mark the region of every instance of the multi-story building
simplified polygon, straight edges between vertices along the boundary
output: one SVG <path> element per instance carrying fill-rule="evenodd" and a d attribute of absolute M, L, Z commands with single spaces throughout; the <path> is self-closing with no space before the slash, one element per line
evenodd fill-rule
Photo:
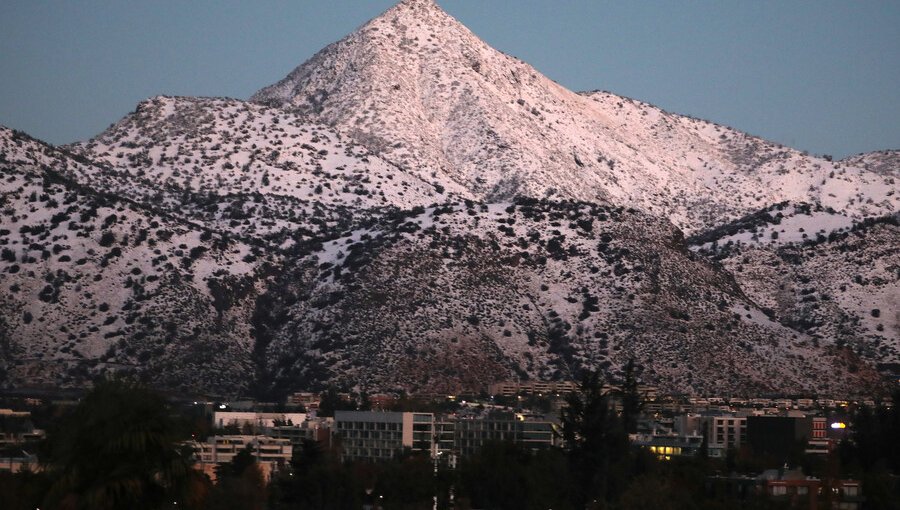
<path fill-rule="evenodd" d="M 553 422 L 533 419 L 520 415 L 496 416 L 480 418 L 437 417 L 430 413 L 335 411 L 335 433 L 342 445 L 342 459 L 391 459 L 403 450 L 427 452 L 436 457 L 444 455 L 449 462 L 458 455 L 468 455 L 490 442 L 509 441 L 521 444 L 530 449 L 540 449 L 559 444 Z"/>
<path fill-rule="evenodd" d="M 329 417 L 317 417 L 313 418 L 308 418 L 300 424 L 276 424 L 263 430 L 266 435 L 277 438 L 289 439 L 294 446 L 298 446 L 305 440 L 315 441 L 329 445 L 331 444 L 331 434 L 334 424 L 334 419 Z"/>
<path fill-rule="evenodd" d="M 308 410 L 314 409 L 318 408 L 320 401 L 320 394 L 309 392 L 297 392 L 289 396 L 287 400 L 288 404 L 300 405 L 304 406 Z"/>
<path fill-rule="evenodd" d="M 573 381 L 507 381 L 490 385 L 489 391 L 493 395 L 514 396 L 520 393 L 550 395 L 570 393 L 577 390 L 577 384 Z"/>
<path fill-rule="evenodd" d="M 544 449 L 559 444 L 558 435 L 555 430 L 555 423 L 544 420 L 526 419 L 520 415 L 516 417 L 504 417 L 461 419 L 456 421 L 456 429 L 454 450 L 461 455 L 470 455 L 488 443 L 508 441 L 522 445 L 528 449 L 535 450 Z"/>
<path fill-rule="evenodd" d="M 40 472 L 42 469 L 37 456 L 26 452 L 21 451 L 16 456 L 6 456 L 0 457 L 0 472 L 17 473 L 25 471 L 32 472 Z"/>
<path fill-rule="evenodd" d="M 796 407 L 800 409 L 805 410 L 813 409 L 815 406 L 815 401 L 810 398 L 798 398 L 796 401 Z"/>
<path fill-rule="evenodd" d="M 652 433 L 646 434 L 631 434 L 629 438 L 633 445 L 647 449 L 661 460 L 669 460 L 673 457 L 682 456 L 694 456 L 699 452 L 702 446 L 703 436 L 698 434 L 683 435 L 676 433 L 667 433 L 656 431 Z"/>
<path fill-rule="evenodd" d="M 358 411 L 335 411 L 334 432 L 341 442 L 343 459 L 390 459 L 405 450 L 420 451 L 432 451 L 435 420 L 432 413 Z"/>
<path fill-rule="evenodd" d="M 834 449 L 835 442 L 832 438 L 828 437 L 828 421 L 825 417 L 819 416 L 811 417 L 811 429 L 805 453 L 809 454 L 826 455 Z"/>
<path fill-rule="evenodd" d="M 0 409 L 0 447 L 4 448 L 42 440 L 45 436 L 45 432 L 39 429 L 35 429 L 31 420 L 31 413 L 27 411 L 15 411 L 11 409 Z"/>
<path fill-rule="evenodd" d="M 197 468 L 209 475 L 212 480 L 216 478 L 215 467 L 232 462 L 235 456 L 245 449 L 255 458 L 258 465 L 267 479 L 271 477 L 272 473 L 288 465 L 292 458 L 293 450 L 290 440 L 281 438 L 275 438 L 264 436 L 237 435 L 213 436 L 203 442 L 195 442 L 189 443 L 194 449 Z"/>
<path fill-rule="evenodd" d="M 738 449 L 747 442 L 747 417 L 730 414 L 717 415 L 705 417 L 707 426 L 707 435 L 709 455 L 713 457 L 724 457 L 726 453 L 729 449 Z"/>
<path fill-rule="evenodd" d="M 832 479 L 824 481 L 814 477 L 807 477 L 800 470 L 790 471 L 768 470 L 757 478 L 762 482 L 764 491 L 769 500 L 775 503 L 781 503 L 791 508 L 806 508 L 810 510 L 815 510 L 821 507 L 826 501 L 830 502 L 833 508 L 852 510 L 858 509 L 864 500 L 861 493 L 859 481 L 851 480 Z"/>
<path fill-rule="evenodd" d="M 751 447 L 756 453 L 783 457 L 787 457 L 799 442 L 806 442 L 812 437 L 812 417 L 798 416 L 768 416 L 752 416 L 748 418 L 746 427 L 748 440 Z"/>
<path fill-rule="evenodd" d="M 301 425 L 306 419 L 307 415 L 303 413 L 249 412 L 218 411 L 214 413 L 213 423 L 214 427 L 221 429 L 229 426 L 235 426 L 242 429 L 249 426 L 258 431 L 278 425 Z"/>
<path fill-rule="evenodd" d="M 800 470 L 768 470 L 757 476 L 736 475 L 707 477 L 706 484 L 707 497 L 731 503 L 755 501 L 758 506 L 760 497 L 778 508 L 790 508 L 814 510 L 825 507 L 852 510 L 857 510 L 865 500 L 861 492 L 860 482 L 855 480 L 833 479 L 821 479 L 805 476 Z"/>
<path fill-rule="evenodd" d="M 723 457 L 729 449 L 737 449 L 747 442 L 746 416 L 736 415 L 732 413 L 717 412 L 695 413 L 689 413 L 676 417 L 674 421 L 674 429 L 677 434 L 683 436 L 706 436 L 709 455 L 713 457 Z"/>

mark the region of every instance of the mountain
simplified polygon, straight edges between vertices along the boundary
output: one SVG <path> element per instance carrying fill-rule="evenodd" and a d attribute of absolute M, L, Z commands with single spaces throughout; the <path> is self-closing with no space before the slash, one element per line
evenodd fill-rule
<path fill-rule="evenodd" d="M 248 100 L 154 96 L 92 140 L 56 148 L 13 131 L 0 128 L 0 289 L 0 349 L 0 385 L 83 385 L 98 373 L 132 372 L 162 388 L 271 397 L 332 384 L 364 390 L 441 391 L 480 390 L 492 382 L 514 378 L 568 379 L 591 367 L 615 376 L 633 356 L 647 381 L 667 391 L 740 394 L 782 392 L 848 395 L 880 389 L 876 366 L 888 371 L 898 362 L 897 152 L 886 151 L 835 161 L 818 158 L 712 123 L 663 111 L 651 105 L 605 92 L 572 93 L 516 59 L 493 50 L 429 0 L 405 0 Z"/>
<path fill-rule="evenodd" d="M 858 218 L 893 213 L 900 204 L 885 175 L 849 164 L 827 161 L 715 124 L 672 114 L 640 102 L 607 93 L 575 94 L 547 78 L 527 64 L 494 50 L 430 0 L 406 0 L 311 58 L 278 83 L 260 90 L 250 101 L 295 111 L 317 122 L 329 125 L 400 167 L 419 176 L 426 182 L 452 183 L 470 191 L 476 199 L 492 202 L 517 196 L 611 202 L 666 216 L 687 233 L 699 232 L 781 201 L 816 202 Z"/>
<path fill-rule="evenodd" d="M 211 392 L 233 393 L 245 386 L 247 374 L 253 372 L 250 320 L 256 292 L 262 287 L 265 253 L 141 204 L 88 188 L 69 179 L 53 168 L 88 169 L 92 164 L 18 133 L 2 128 L 0 132 L 0 205 L 3 217 L 0 239 L 0 384 L 65 386 L 84 384 L 96 375 L 110 370 L 132 372 L 167 388 L 203 388 Z"/>
<path fill-rule="evenodd" d="M 173 214 L 217 230 L 283 247 L 314 238 L 330 230 L 349 227 L 379 211 L 433 204 L 452 197 L 467 198 L 465 190 L 432 185 L 384 161 L 365 148 L 346 139 L 329 127 L 309 123 L 292 113 L 231 99 L 156 97 L 138 104 L 135 111 L 90 141 L 69 146 L 70 151 L 99 163 L 69 174 L 87 185 L 161 207 Z"/>
<path fill-rule="evenodd" d="M 817 344 L 849 347 L 863 358 L 882 366 L 900 366 L 900 312 L 896 305 L 900 299 L 900 216 L 894 214 L 857 223 L 834 211 L 808 204 L 777 204 L 748 217 L 688 240 L 693 250 L 719 263 L 732 274 L 744 292 L 780 322 L 811 336 Z"/>
<path fill-rule="evenodd" d="M 887 184 L 893 185 L 897 184 L 894 179 L 900 177 L 900 150 L 886 150 L 860 154 L 843 159 L 842 163 L 847 165 L 861 168 L 888 177 Z"/>
<path fill-rule="evenodd" d="M 670 223 L 634 210 L 593 204 L 522 199 L 514 203 L 449 205 L 396 215 L 326 243 L 284 273 L 261 310 L 259 326 L 267 353 L 266 383 L 272 388 L 314 387 L 328 380 L 368 388 L 452 392 L 479 386 L 484 381 L 510 378 L 571 379 L 586 367 L 599 367 L 613 374 L 632 357 L 640 361 L 646 380 L 663 382 L 667 391 L 743 394 L 758 392 L 855 392 L 874 387 L 877 378 L 852 352 L 816 345 L 812 338 L 775 322 L 746 297 L 730 275 L 689 251 L 680 231 Z"/>

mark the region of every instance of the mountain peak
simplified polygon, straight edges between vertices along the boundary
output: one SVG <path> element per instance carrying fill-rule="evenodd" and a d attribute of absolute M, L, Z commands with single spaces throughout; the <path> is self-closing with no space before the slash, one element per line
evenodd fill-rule
<path fill-rule="evenodd" d="M 440 6 L 433 0 L 402 0 L 384 14 L 396 12 L 408 12 L 418 16 L 431 12 L 437 12 L 447 15 Z"/>
<path fill-rule="evenodd" d="M 838 210 L 865 215 L 896 211 L 900 198 L 888 192 L 879 173 L 853 169 L 847 180 L 820 177 L 840 171 L 833 162 L 808 158 L 800 153 L 721 126 L 674 115 L 653 106 L 606 93 L 576 94 L 542 75 L 532 67 L 489 46 L 431 0 L 404 0 L 304 63 L 279 82 L 258 92 L 251 101 L 293 111 L 314 122 L 328 125 L 423 182 L 439 187 L 464 189 L 479 200 L 494 202 L 522 196 L 624 204 L 665 215 L 690 233 L 718 224 L 726 210 L 734 220 L 755 211 L 760 204 L 786 201 L 819 202 Z"/>
<path fill-rule="evenodd" d="M 403 7 L 410 8 L 418 8 L 441 9 L 434 0 L 402 0 L 394 7 L 397 8 Z"/>

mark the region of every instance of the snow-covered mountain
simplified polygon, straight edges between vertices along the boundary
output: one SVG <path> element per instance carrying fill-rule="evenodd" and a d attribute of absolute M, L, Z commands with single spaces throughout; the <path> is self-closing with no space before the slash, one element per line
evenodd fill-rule
<path fill-rule="evenodd" d="M 632 210 L 600 205 L 523 199 L 513 203 L 450 205 L 395 216 L 332 240 L 285 272 L 259 322 L 267 352 L 266 383 L 274 388 L 308 387 L 324 380 L 366 387 L 428 391 L 458 391 L 486 380 L 507 378 L 572 379 L 585 367 L 601 367 L 613 374 L 631 358 L 639 360 L 647 380 L 663 381 L 668 391 L 741 394 L 864 391 L 855 384 L 872 385 L 872 373 L 851 353 L 815 344 L 813 338 L 776 323 L 745 296 L 730 275 L 689 251 L 680 231 L 667 221 Z"/>
<path fill-rule="evenodd" d="M 817 344 L 847 346 L 876 365 L 900 367 L 900 269 L 900 216 L 892 215 L 854 223 L 847 217 L 834 211 L 807 204 L 777 204 L 738 221 L 690 239 L 693 250 L 722 264 L 734 277 L 748 296 L 782 323 L 811 336 Z"/>
<path fill-rule="evenodd" d="M 299 112 L 307 117 L 332 126 L 402 168 L 420 175 L 423 180 L 466 188 L 480 200 L 497 201 L 516 195 L 589 201 L 604 200 L 666 216 L 688 233 L 703 230 L 780 201 L 816 202 L 856 217 L 894 213 L 900 206 L 900 198 L 886 182 L 889 176 L 847 164 L 816 158 L 719 125 L 669 113 L 643 103 L 607 93 L 576 94 L 553 82 L 525 63 L 493 49 L 430 0 L 405 0 L 292 71 L 285 79 L 256 93 L 250 100 Z"/>
<path fill-rule="evenodd" d="M 263 287 L 262 265 L 268 255 L 249 245 L 224 238 L 218 233 L 138 203 L 76 184 L 54 168 L 89 170 L 91 164 L 6 128 L 0 128 L 0 207 L 2 211 L 0 237 L 0 384 L 54 385 L 84 384 L 98 373 L 109 369 L 132 371 L 167 387 L 203 388 L 213 392 L 236 392 L 246 385 L 247 373 L 253 373 L 250 318 L 258 289 Z"/>
<path fill-rule="evenodd" d="M 346 228 L 379 211 L 408 208 L 445 201 L 448 197 L 469 198 L 466 190 L 432 185 L 388 163 L 327 127 L 309 123 L 293 113 L 230 99 L 156 97 L 139 104 L 134 112 L 88 142 L 74 144 L 67 149 L 101 163 L 70 174 L 79 181 L 143 202 L 154 203 L 181 217 L 202 222 L 208 227 L 285 246 L 319 236 L 332 229 Z"/>
<path fill-rule="evenodd" d="M 633 356 L 649 382 L 671 391 L 740 393 L 813 391 L 842 395 L 868 391 L 880 384 L 874 367 L 899 362 L 898 152 L 867 153 L 840 161 L 818 158 L 721 126 L 606 92 L 572 93 L 519 61 L 489 47 L 430 0 L 405 0 L 247 100 L 155 96 L 92 140 L 56 148 L 0 128 L 0 384 L 82 384 L 106 369 L 133 371 L 166 388 L 270 395 L 333 384 L 375 390 L 478 389 L 509 378 L 572 378 L 583 368 L 597 367 L 612 375 Z"/>

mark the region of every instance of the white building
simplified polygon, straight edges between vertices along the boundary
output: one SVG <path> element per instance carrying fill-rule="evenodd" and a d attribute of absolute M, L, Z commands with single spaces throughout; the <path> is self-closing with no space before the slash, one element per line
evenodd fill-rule
<path fill-rule="evenodd" d="M 715 457 L 724 457 L 727 450 L 740 448 L 747 440 L 747 417 L 729 413 L 717 414 L 690 414 L 681 415 L 675 419 L 675 429 L 678 434 L 688 436 L 706 435 L 709 455 Z"/>
<path fill-rule="evenodd" d="M 300 426 L 306 419 L 307 415 L 304 413 L 286 413 L 252 412 L 218 411 L 214 413 L 213 426 L 220 429 L 230 426 L 236 426 L 241 429 L 249 425 L 259 431 L 279 425 L 289 425 Z"/>

